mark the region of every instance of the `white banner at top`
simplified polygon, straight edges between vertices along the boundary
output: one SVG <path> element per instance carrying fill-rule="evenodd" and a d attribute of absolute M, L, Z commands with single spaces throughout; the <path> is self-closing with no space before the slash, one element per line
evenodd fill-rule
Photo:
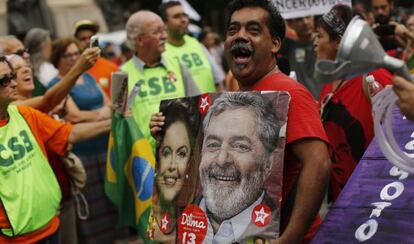
<path fill-rule="evenodd" d="M 352 7 L 352 0 L 272 0 L 280 12 L 284 19 L 288 19 L 304 17 L 314 15 L 321 15 L 326 13 L 335 5 L 340 3 L 345 4 Z"/>

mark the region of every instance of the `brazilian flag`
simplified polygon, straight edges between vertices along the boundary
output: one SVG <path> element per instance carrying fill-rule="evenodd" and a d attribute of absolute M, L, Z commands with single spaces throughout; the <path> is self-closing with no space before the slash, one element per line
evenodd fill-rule
<path fill-rule="evenodd" d="M 128 226 L 136 228 L 140 236 L 147 244 L 146 233 L 149 215 L 152 204 L 152 198 L 155 163 L 155 158 L 151 147 L 148 141 L 142 134 L 132 116 L 126 117 L 121 112 L 114 112 L 112 118 L 112 127 L 109 144 L 106 168 L 105 189 L 106 194 L 117 207 L 118 211 L 118 218 L 117 223 L 118 227 Z"/>

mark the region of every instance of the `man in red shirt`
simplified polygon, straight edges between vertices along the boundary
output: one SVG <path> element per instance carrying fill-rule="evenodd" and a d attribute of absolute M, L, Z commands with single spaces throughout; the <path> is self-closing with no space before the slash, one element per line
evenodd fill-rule
<path fill-rule="evenodd" d="M 304 86 L 280 72 L 277 65 L 276 55 L 279 50 L 285 34 L 285 24 L 279 12 L 272 2 L 267 0 L 236 0 L 229 4 L 230 15 L 225 43 L 225 53 L 228 64 L 242 91 L 264 91 L 268 90 L 289 92 L 291 99 L 288 114 L 287 133 L 283 180 L 281 220 L 281 235 L 277 243 L 299 243 L 310 240 L 315 233 L 319 219 L 314 220 L 317 214 L 324 195 L 328 180 L 330 168 L 330 160 L 327 145 L 327 137 L 324 131 L 319 115 L 316 102 Z M 160 130 L 163 123 L 164 117 L 160 114 L 154 114 L 150 126 L 153 134 Z M 310 228 L 313 220 L 315 224 Z"/>
<path fill-rule="evenodd" d="M 230 16 L 225 43 L 225 55 L 230 68 L 242 91 L 263 90 L 288 91 L 291 99 L 288 115 L 286 150 L 284 166 L 284 181 L 282 195 L 281 237 L 277 240 L 281 243 L 299 243 L 303 240 L 320 208 L 329 174 L 330 162 L 327 145 L 327 138 L 320 120 L 317 105 L 310 94 L 304 86 L 280 72 L 277 65 L 276 55 L 280 48 L 285 32 L 285 24 L 275 5 L 271 1 L 263 0 L 236 0 L 229 4 Z"/>

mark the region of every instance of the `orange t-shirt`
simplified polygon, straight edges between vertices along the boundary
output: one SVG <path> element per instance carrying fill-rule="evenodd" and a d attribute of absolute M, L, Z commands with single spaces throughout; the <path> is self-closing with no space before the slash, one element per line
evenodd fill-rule
<path fill-rule="evenodd" d="M 102 58 L 98 58 L 97 62 L 89 69 L 87 73 L 94 77 L 96 81 L 102 88 L 109 98 L 110 98 L 111 76 L 112 72 L 118 71 L 118 66 L 114 63 L 106 59 L 101 57 Z"/>
<path fill-rule="evenodd" d="M 62 156 L 65 154 L 69 135 L 72 129 L 72 125 L 59 122 L 53 119 L 47 115 L 29 107 L 23 106 L 17 106 L 20 113 L 24 118 L 29 126 L 36 140 L 44 154 L 46 155 L 46 147 L 52 151 Z M 36 231 L 22 235 L 10 237 L 0 234 L 0 244 L 7 243 L 34 243 L 54 233 L 58 228 L 60 222 L 56 214 L 52 219 L 45 227 Z M 10 224 L 0 200 L 0 228 L 10 228 Z M 6 125 L 5 121 L 0 121 L 0 127 Z"/>

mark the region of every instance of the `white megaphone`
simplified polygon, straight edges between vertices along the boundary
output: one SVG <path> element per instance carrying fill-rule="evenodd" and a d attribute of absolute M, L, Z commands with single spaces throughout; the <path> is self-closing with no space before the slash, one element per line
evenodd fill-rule
<path fill-rule="evenodd" d="M 403 61 L 392 57 L 386 54 L 383 48 L 367 22 L 356 16 L 350 22 L 342 38 L 335 61 L 323 60 L 318 61 L 315 66 L 315 71 L 314 75 L 316 79 L 324 83 L 339 79 L 343 79 L 347 80 L 357 76 L 365 74 L 378 68 L 385 68 L 411 81 L 411 77 L 405 64 Z"/>

